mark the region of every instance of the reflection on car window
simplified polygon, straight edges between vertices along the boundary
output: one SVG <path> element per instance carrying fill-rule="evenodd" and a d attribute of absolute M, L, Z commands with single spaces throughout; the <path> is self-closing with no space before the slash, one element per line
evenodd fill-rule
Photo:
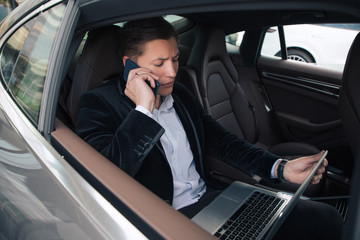
<path fill-rule="evenodd" d="M 5 80 L 6 84 L 7 85 L 8 85 L 14 66 L 20 51 L 27 37 L 35 22 L 35 18 L 24 25 L 18 30 L 13 34 L 13 35 L 7 42 L 3 49 L 1 56 L 1 71 L 3 80 Z"/>
<path fill-rule="evenodd" d="M 0 0 L 0 21 L 4 19 L 18 4 L 16 1 L 8 0 Z"/>
<path fill-rule="evenodd" d="M 42 91 L 47 69 L 51 48 L 65 8 L 65 5 L 59 5 L 40 15 L 20 28 L 7 42 L 1 54 L 1 71 L 3 80 L 7 86 L 11 94 L 22 109 L 35 124 L 37 125 L 42 95 Z"/>
<path fill-rule="evenodd" d="M 299 25 L 294 25 L 284 26 L 285 41 L 287 52 L 287 58 L 291 60 L 299 61 L 313 64 L 341 71 L 343 71 L 344 66 L 349 49 L 355 37 L 360 29 L 360 24 L 303 24 Z M 277 27 L 270 27 L 265 36 L 261 53 L 263 55 L 279 57 L 281 56 L 281 52 L 279 36 L 279 32 Z"/>

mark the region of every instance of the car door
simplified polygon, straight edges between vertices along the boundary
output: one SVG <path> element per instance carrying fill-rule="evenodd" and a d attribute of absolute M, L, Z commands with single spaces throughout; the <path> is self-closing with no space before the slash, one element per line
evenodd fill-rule
<path fill-rule="evenodd" d="M 258 59 L 257 64 L 258 73 L 266 92 L 270 106 L 279 125 L 284 138 L 289 141 L 303 141 L 316 146 L 321 149 L 329 149 L 329 157 L 334 171 L 338 173 L 351 174 L 352 157 L 339 115 L 337 106 L 341 84 L 342 73 L 348 51 L 354 38 L 358 32 L 357 25 L 342 26 L 338 25 L 326 25 L 304 24 L 269 29 L 266 33 L 261 48 L 261 54 Z"/>
<path fill-rule="evenodd" d="M 49 97 L 49 88 L 43 87 L 47 84 L 54 88 L 54 84 L 50 83 L 53 79 L 49 72 L 50 60 L 52 55 L 59 63 L 59 56 L 52 53 L 62 25 L 66 11 L 72 10 L 68 3 L 55 0 L 48 2 L 44 5 L 32 5 L 32 11 L 28 10 L 26 3 L 19 6 L 17 14 L 13 12 L 9 17 L 16 20 L 14 24 L 7 18 L 0 25 L 0 103 L 0 239 L 145 239 L 144 235 L 81 176 L 65 160 L 46 140 L 40 130 L 42 125 L 41 116 L 51 113 L 42 111 L 43 106 L 51 101 Z M 32 1 L 28 4 L 37 4 Z"/>

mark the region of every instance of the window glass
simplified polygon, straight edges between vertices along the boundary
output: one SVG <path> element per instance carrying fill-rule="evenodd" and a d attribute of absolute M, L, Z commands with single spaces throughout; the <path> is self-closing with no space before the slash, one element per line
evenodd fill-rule
<path fill-rule="evenodd" d="M 349 49 L 355 37 L 360 29 L 360 24 L 303 24 L 301 25 L 294 25 L 284 26 L 285 41 L 288 54 L 288 59 L 298 61 L 314 64 L 337 70 L 343 71 L 344 66 Z M 261 54 L 271 56 L 281 56 L 281 50 L 280 46 L 279 33 L 277 27 L 272 27 L 266 33 L 262 48 Z"/>
<path fill-rule="evenodd" d="M 0 3 L 0 21 L 4 19 L 17 5 L 17 2 L 12 0 L 1 0 Z"/>
<path fill-rule="evenodd" d="M 24 25 L 14 33 L 10 39 L 8 40 L 3 49 L 1 56 L 1 69 L 2 79 L 5 80 L 7 86 L 8 84 L 16 61 L 22 47 L 27 37 L 35 22 L 35 18 Z"/>
<path fill-rule="evenodd" d="M 261 51 L 261 55 L 272 56 L 274 56 L 280 58 L 281 54 L 281 48 L 279 35 L 277 27 L 272 27 L 268 29 L 265 35 Z"/>
<path fill-rule="evenodd" d="M 184 19 L 185 18 L 180 16 L 174 15 L 168 15 L 164 16 L 164 19 L 173 24 L 177 22 L 183 21 Z"/>
<path fill-rule="evenodd" d="M 59 5 L 41 14 L 35 19 L 27 23 L 13 34 L 6 43 L 2 51 L 0 60 L 2 77 L 3 81 L 7 86 L 10 93 L 21 108 L 36 125 L 37 125 L 42 95 L 42 92 L 48 64 L 51 48 L 65 8 L 65 5 Z"/>
<path fill-rule="evenodd" d="M 228 43 L 238 47 L 240 46 L 243 38 L 243 36 L 245 32 L 246 31 L 243 31 L 239 32 L 231 34 L 225 36 L 225 41 Z"/>

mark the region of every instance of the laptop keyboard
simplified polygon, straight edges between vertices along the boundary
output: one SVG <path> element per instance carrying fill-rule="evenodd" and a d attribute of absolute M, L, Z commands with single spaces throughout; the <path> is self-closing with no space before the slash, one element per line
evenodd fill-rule
<path fill-rule="evenodd" d="M 262 231 L 284 202 L 284 200 L 261 192 L 255 191 L 239 209 L 233 215 L 214 235 L 216 237 L 220 239 L 232 239 L 236 240 L 245 239 L 256 239 L 260 235 Z"/>

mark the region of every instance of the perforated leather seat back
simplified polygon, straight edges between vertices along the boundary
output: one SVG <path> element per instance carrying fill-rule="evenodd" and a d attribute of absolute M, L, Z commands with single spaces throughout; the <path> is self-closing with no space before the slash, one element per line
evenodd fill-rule
<path fill-rule="evenodd" d="M 225 35 L 222 29 L 212 26 L 202 26 L 196 33 L 194 47 L 189 59 L 188 64 L 197 70 L 197 74 L 199 90 L 205 109 L 219 122 L 228 130 L 244 138 L 250 142 L 255 143 L 258 138 L 258 133 L 255 116 L 250 104 L 245 94 L 237 81 L 238 77 L 237 72 L 227 52 L 225 44 Z"/>

